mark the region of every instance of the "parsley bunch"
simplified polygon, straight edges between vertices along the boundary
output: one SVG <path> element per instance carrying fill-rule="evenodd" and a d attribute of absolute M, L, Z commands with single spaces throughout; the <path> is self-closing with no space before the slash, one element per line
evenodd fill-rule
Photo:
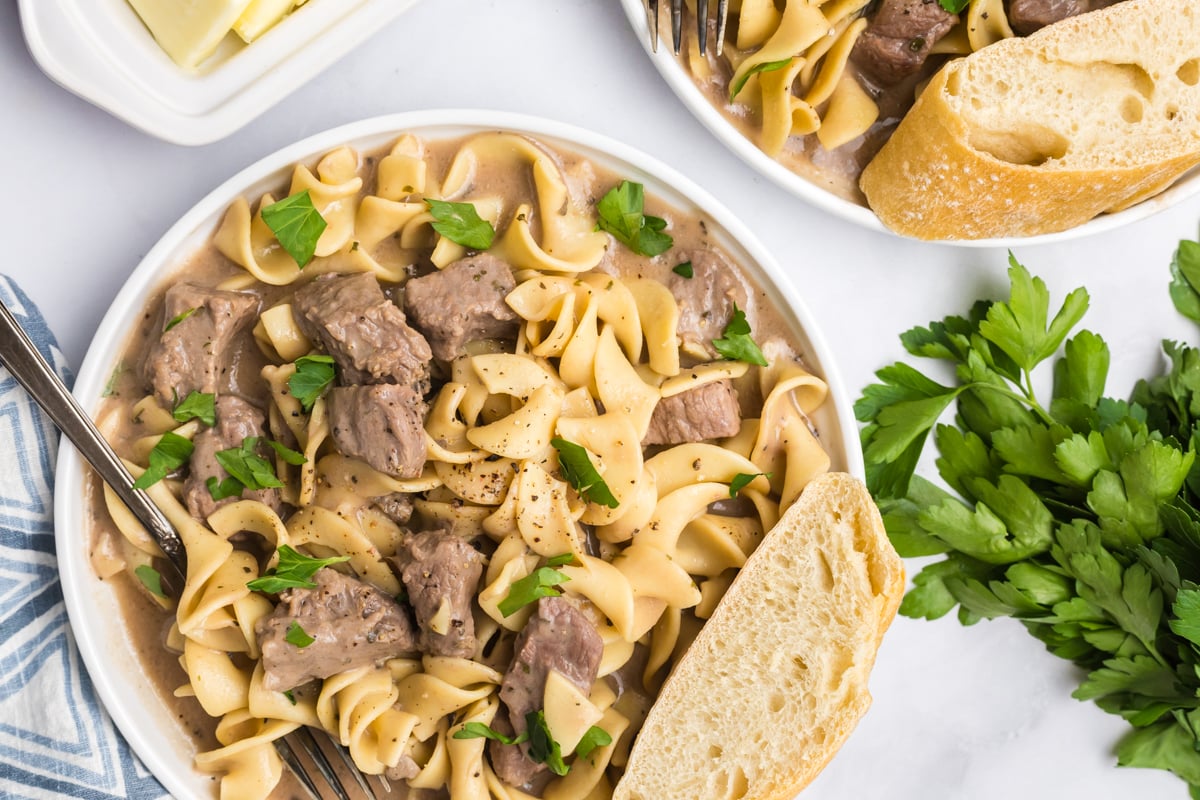
<path fill-rule="evenodd" d="M 1011 295 L 1007 302 L 979 302 L 967 313 L 907 331 L 900 338 L 910 355 L 949 363 L 955 380 L 943 385 L 902 362 L 883 368 L 857 403 L 869 485 L 879 504 L 892 542 L 904 557 L 945 555 L 921 569 L 899 612 L 933 620 L 955 609 L 963 625 L 998 617 L 1015 617 L 1052 652 L 1081 666 L 1088 673 L 1074 694 L 1126 719 L 1134 729 L 1117 746 L 1118 764 L 1170 770 L 1188 782 L 1192 798 L 1200 799 L 1200 463 L 1200 350 L 1169 341 L 1162 344 L 1170 365 L 1165 374 L 1138 382 L 1128 401 L 1104 396 L 1110 353 L 1102 337 L 1084 329 L 1067 338 L 1086 312 L 1089 295 L 1081 288 L 1070 293 L 1052 318 L 1047 287 L 1010 256 Z M 1172 264 L 1171 297 L 1180 313 L 1200 322 L 1200 243 L 1182 242 Z M 937 449 L 936 468 L 947 489 L 913 474 L 930 435 Z M 1053 381 L 1049 399 L 1035 394 L 1033 372 L 1052 359 Z M 940 421 L 953 406 L 952 421 Z"/>

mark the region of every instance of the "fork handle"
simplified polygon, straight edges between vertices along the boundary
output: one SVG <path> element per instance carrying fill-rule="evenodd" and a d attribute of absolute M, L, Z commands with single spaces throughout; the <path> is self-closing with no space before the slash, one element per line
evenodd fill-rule
<path fill-rule="evenodd" d="M 144 491 L 132 489 L 134 478 L 33 343 L 6 305 L 0 301 L 0 361 L 96 471 L 104 482 L 110 486 L 149 532 L 170 562 L 184 575 L 186 557 L 182 541 L 172 525 Z"/>

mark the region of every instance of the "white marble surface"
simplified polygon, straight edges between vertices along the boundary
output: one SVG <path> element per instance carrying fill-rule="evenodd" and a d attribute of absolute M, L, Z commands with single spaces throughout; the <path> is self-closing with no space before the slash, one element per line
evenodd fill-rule
<path fill-rule="evenodd" d="M 789 270 L 821 324 L 852 392 L 867 384 L 874 370 L 902 355 L 896 334 L 912 325 L 966 309 L 973 299 L 1003 290 L 1006 253 L 916 243 L 867 232 L 810 209 L 747 170 L 692 119 L 651 69 L 618 4 L 594 0 L 426 0 L 318 78 L 221 143 L 192 150 L 157 142 L 60 89 L 38 71 L 22 41 L 14 1 L 0 2 L 0 175 L 0 225 L 7 252 L 0 264 L 41 306 L 71 363 L 79 364 L 94 329 L 127 274 L 168 226 L 199 198 L 234 172 L 288 142 L 339 123 L 387 112 L 438 107 L 498 108 L 555 117 L 627 141 L 694 177 L 741 216 Z M 1115 769 L 1112 749 L 1126 724 L 1068 696 L 1080 674 L 1048 654 L 1014 622 L 984 623 L 964 630 L 951 618 L 934 623 L 898 619 L 885 641 L 872 682 L 875 704 L 850 741 L 804 797 L 808 800 L 855 798 L 1009 800 L 1185 798 L 1186 786 L 1163 772 Z M 1176 318 L 1166 293 L 1167 264 L 1178 239 L 1197 235 L 1200 198 L 1141 223 L 1082 242 L 1016 249 L 1016 255 L 1048 283 L 1055 297 L 1085 283 L 1093 296 L 1087 325 L 1103 334 L 1115 352 L 1109 392 L 1124 395 L 1136 377 L 1158 367 L 1158 341 L 1164 337 L 1197 339 L 1195 328 Z"/>

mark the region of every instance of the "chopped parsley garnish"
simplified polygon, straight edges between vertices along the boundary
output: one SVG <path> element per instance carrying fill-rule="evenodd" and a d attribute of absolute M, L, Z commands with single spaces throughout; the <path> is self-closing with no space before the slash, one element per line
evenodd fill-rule
<path fill-rule="evenodd" d="M 607 192 L 597 205 L 599 221 L 596 229 L 608 232 L 636 253 L 652 257 L 667 251 L 673 244 L 673 238 L 664 232 L 666 221 L 661 218 L 644 214 L 644 196 L 642 184 L 623 180 L 620 184 Z"/>
<path fill-rule="evenodd" d="M 732 317 L 724 329 L 722 338 L 713 340 L 713 345 L 719 354 L 728 359 L 741 361 L 765 367 L 768 363 L 761 350 L 751 337 L 751 328 L 746 318 L 745 312 L 734 304 Z"/>
<path fill-rule="evenodd" d="M 512 583 L 508 595 L 498 603 L 498 608 L 504 617 L 510 616 L 525 606 L 543 597 L 555 597 L 561 595 L 561 591 L 556 588 L 559 584 L 569 581 L 569 576 L 549 566 L 542 566 L 528 575 Z"/>
<path fill-rule="evenodd" d="M 273 232 L 283 249 L 290 254 L 301 270 L 313 259 L 318 240 L 327 227 L 326 221 L 313 205 L 309 191 L 305 190 L 260 209 L 261 216 L 264 222 Z"/>
<path fill-rule="evenodd" d="M 169 320 L 164 327 L 163 332 L 171 331 L 170 330 L 200 310 L 199 307 L 192 307 L 178 314 Z"/>
<path fill-rule="evenodd" d="M 172 411 L 172 415 L 175 420 L 182 423 L 195 419 L 199 419 L 208 426 L 213 426 L 216 420 L 215 409 L 215 395 L 211 393 L 203 393 L 192 390 L 184 400 L 178 403 Z"/>
<path fill-rule="evenodd" d="M 585 500 L 615 509 L 620 503 L 612 493 L 604 480 L 592 463 L 585 448 L 567 440 L 555 437 L 550 442 L 558 452 L 561 471 L 564 478 Z"/>
<path fill-rule="evenodd" d="M 297 701 L 294 694 L 292 690 L 285 690 L 282 694 L 288 699 L 293 706 L 297 704 Z"/>
<path fill-rule="evenodd" d="M 255 452 L 261 437 L 246 437 L 239 447 L 220 451 L 215 454 L 216 460 L 231 476 L 219 482 L 212 476 L 206 481 L 206 485 L 215 500 L 240 495 L 243 489 L 258 490 L 283 487 L 283 482 L 279 480 L 271 463 Z"/>
<path fill-rule="evenodd" d="M 307 634 L 296 620 L 292 620 L 285 633 L 285 641 L 290 644 L 298 648 L 305 648 L 313 643 L 315 639 Z"/>
<path fill-rule="evenodd" d="M 295 361 L 296 372 L 288 379 L 289 390 L 306 413 L 310 412 L 317 399 L 319 399 L 333 382 L 335 378 L 334 360 L 330 355 L 305 355 Z"/>
<path fill-rule="evenodd" d="M 113 370 L 101 394 L 101 396 L 106 398 L 117 394 L 117 385 L 121 375 L 125 369 L 125 362 L 120 362 Z"/>
<path fill-rule="evenodd" d="M 276 441 L 268 440 L 267 444 L 271 447 L 284 462 L 293 465 L 299 465 L 307 463 L 308 459 L 301 453 L 287 447 Z"/>
<path fill-rule="evenodd" d="M 454 733 L 452 738 L 457 739 L 485 738 L 497 741 L 507 745 L 521 744 L 529 739 L 528 731 L 518 735 L 510 737 L 496 731 L 486 724 L 472 721 L 464 724 L 462 728 Z"/>
<path fill-rule="evenodd" d="M 165 432 L 150 452 L 148 458 L 148 467 L 132 485 L 133 489 L 145 489 L 155 484 L 174 471 L 185 465 L 193 452 L 193 442 L 173 432 Z"/>
<path fill-rule="evenodd" d="M 970 0 L 939 0 L 939 5 L 945 10 L 950 13 L 955 14 L 961 13 L 969 4 Z"/>
<path fill-rule="evenodd" d="M 772 477 L 772 473 L 737 473 L 730 482 L 730 491 L 729 493 L 731 498 L 736 498 L 739 492 L 760 476 L 768 478 Z"/>
<path fill-rule="evenodd" d="M 483 251 L 491 247 L 496 232 L 490 222 L 481 218 L 473 204 L 469 203 L 444 201 L 426 198 L 425 201 L 434 220 L 432 227 L 439 234 L 456 243 L 473 250 Z"/>
<path fill-rule="evenodd" d="M 785 68 L 791 64 L 791 57 L 771 62 L 765 62 L 755 65 L 751 68 L 734 83 L 730 87 L 730 101 L 733 101 L 753 75 L 760 73 L 775 71 Z"/>
<path fill-rule="evenodd" d="M 594 749 L 598 747 L 606 746 L 612 743 L 612 736 L 605 730 L 597 726 L 591 726 L 585 733 L 575 748 L 575 753 L 581 758 L 587 759 Z"/>
<path fill-rule="evenodd" d="M 564 762 L 560 746 L 551 736 L 543 711 L 539 710 L 526 715 L 527 728 L 529 732 L 529 756 L 533 761 L 546 764 L 550 771 L 559 776 L 565 776 L 570 769 Z"/>
<path fill-rule="evenodd" d="M 686 261 L 678 264 L 672 268 L 672 272 L 687 279 L 692 279 L 694 276 L 694 269 L 691 261 Z"/>
<path fill-rule="evenodd" d="M 144 564 L 135 568 L 134 572 L 136 576 L 145 587 L 153 594 L 162 598 L 166 598 L 167 596 L 162 587 L 160 572 L 148 565 Z"/>
<path fill-rule="evenodd" d="M 576 561 L 576 556 L 572 553 L 565 553 L 547 559 L 545 566 L 553 568 L 554 567 L 569 565 Z"/>
<path fill-rule="evenodd" d="M 284 545 L 278 548 L 279 559 L 276 567 L 272 568 L 263 576 L 247 583 L 247 587 L 252 590 L 275 594 L 289 588 L 315 588 L 317 584 L 309 579 L 320 569 L 333 564 L 349 561 L 349 556 L 341 556 L 322 559 L 313 558 L 300 553 L 288 545 Z"/>

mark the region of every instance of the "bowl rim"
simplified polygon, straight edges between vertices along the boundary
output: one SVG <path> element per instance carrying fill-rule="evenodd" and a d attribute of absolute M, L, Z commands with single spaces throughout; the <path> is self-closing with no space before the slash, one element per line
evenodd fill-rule
<path fill-rule="evenodd" d="M 864 473 L 863 460 L 849 394 L 845 389 L 828 344 L 794 283 L 778 262 L 741 221 L 706 190 L 665 163 L 615 139 L 565 123 L 529 115 L 480 109 L 445 109 L 397 113 L 360 120 L 319 132 L 267 155 L 243 169 L 207 194 L 165 232 L 127 279 L 100 323 L 78 372 L 73 393 L 85 410 L 94 411 L 114 361 L 129 337 L 128 321 L 163 277 L 162 270 L 178 267 L 177 255 L 200 235 L 207 241 L 213 218 L 218 219 L 235 197 L 244 196 L 264 181 L 276 179 L 283 171 L 341 145 L 360 146 L 372 139 L 384 140 L 406 132 L 435 137 L 442 128 L 444 137 L 494 130 L 522 133 L 591 155 L 588 151 L 651 176 L 712 220 L 757 264 L 757 275 L 787 308 L 809 345 L 808 365 L 829 384 L 829 406 L 846 471 L 862 480 Z M 100 582 L 91 569 L 85 541 L 78 537 L 87 530 L 84 511 L 85 474 L 79 453 L 64 439 L 56 462 L 55 542 L 65 603 L 80 653 L 100 699 L 133 750 L 174 797 L 199 799 L 194 772 L 185 772 L 128 701 L 131 689 L 126 674 L 107 671 L 105 649 L 113 644 L 87 623 L 99 612 L 88 605 Z"/>
<path fill-rule="evenodd" d="M 911 241 L 923 241 L 899 234 L 886 227 L 871 209 L 840 197 L 790 170 L 761 150 L 718 110 L 698 88 L 673 54 L 669 41 L 661 41 L 656 51 L 651 47 L 645 0 L 620 0 L 630 24 L 644 51 L 675 95 L 710 133 L 751 168 L 785 190 L 818 209 L 875 232 Z M 983 239 L 937 239 L 926 243 L 966 248 L 1000 248 L 1059 243 L 1107 232 L 1154 215 L 1200 193 L 1200 167 L 1186 173 L 1164 191 L 1118 212 L 1098 216 L 1080 225 L 1058 232 L 1021 237 L 995 237 Z"/>

